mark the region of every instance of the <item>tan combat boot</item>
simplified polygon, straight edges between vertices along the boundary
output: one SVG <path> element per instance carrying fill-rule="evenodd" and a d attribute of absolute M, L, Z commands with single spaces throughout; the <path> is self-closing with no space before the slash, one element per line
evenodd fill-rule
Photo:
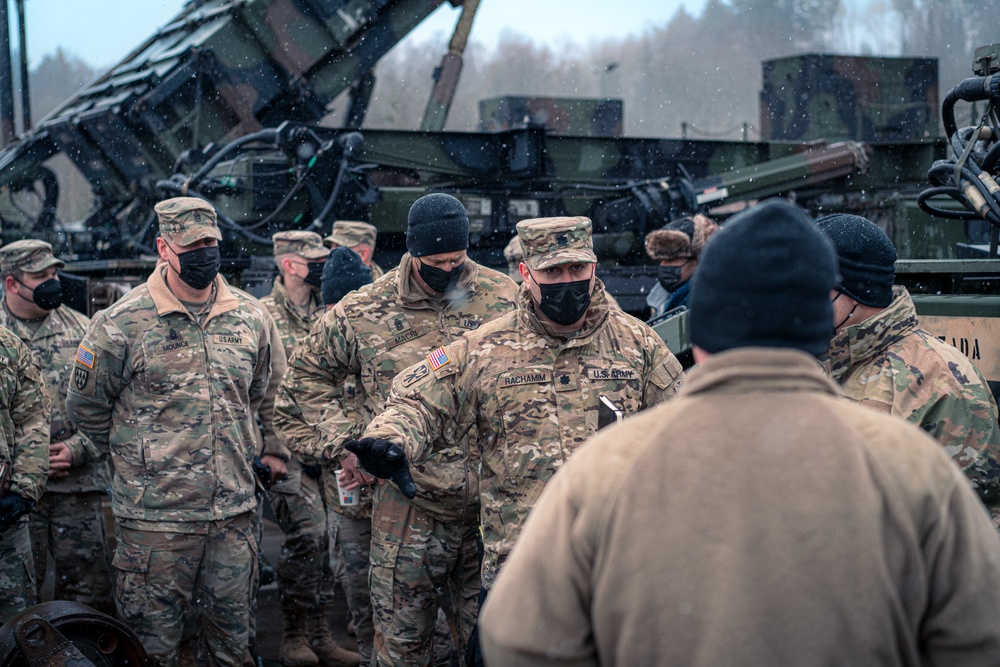
<path fill-rule="evenodd" d="M 320 664 L 324 667 L 357 667 L 361 664 L 362 656 L 357 652 L 344 648 L 336 643 L 330 632 L 328 621 L 328 609 L 320 613 L 310 615 L 307 624 L 310 647 L 318 658 Z"/>
<path fill-rule="evenodd" d="M 307 630 L 307 617 L 291 610 L 284 610 L 283 627 L 283 635 L 280 650 L 279 658 L 284 667 L 314 667 L 320 664 L 320 660 L 310 646 L 309 638 Z"/>

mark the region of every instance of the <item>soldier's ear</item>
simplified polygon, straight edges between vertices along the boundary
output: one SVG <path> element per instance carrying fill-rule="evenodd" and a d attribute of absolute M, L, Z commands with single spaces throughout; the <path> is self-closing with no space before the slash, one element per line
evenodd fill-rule
<path fill-rule="evenodd" d="M 535 281 L 531 280 L 531 275 L 526 264 L 522 261 L 519 265 L 519 271 L 521 275 L 523 280 L 529 284 L 529 286 L 533 285 Z"/>

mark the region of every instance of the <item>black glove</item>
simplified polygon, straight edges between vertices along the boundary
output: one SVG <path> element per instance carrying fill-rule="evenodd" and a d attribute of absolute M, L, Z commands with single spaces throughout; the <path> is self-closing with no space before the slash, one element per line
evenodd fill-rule
<path fill-rule="evenodd" d="M 390 441 L 372 438 L 364 438 L 360 440 L 349 440 L 345 445 L 346 449 L 356 455 L 363 469 L 376 477 L 393 481 L 406 498 L 412 499 L 416 494 L 416 487 L 412 480 L 404 450 L 398 445 Z"/>
<path fill-rule="evenodd" d="M 269 489 L 273 483 L 272 471 L 270 467 L 263 463 L 259 456 L 254 456 L 253 458 L 252 465 L 253 471 L 261 483 L 264 489 Z"/>
<path fill-rule="evenodd" d="M 13 525 L 25 514 L 31 509 L 34 504 L 33 500 L 26 499 L 17 493 L 12 493 L 0 499 L 0 534 Z"/>
<path fill-rule="evenodd" d="M 321 480 L 323 469 L 321 464 L 317 463 L 315 464 L 303 464 L 301 468 L 303 473 L 304 474 L 314 480 Z"/>

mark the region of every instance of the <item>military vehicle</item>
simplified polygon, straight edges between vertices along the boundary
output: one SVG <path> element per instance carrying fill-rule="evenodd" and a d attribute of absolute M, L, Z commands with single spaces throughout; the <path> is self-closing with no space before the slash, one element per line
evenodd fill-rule
<path fill-rule="evenodd" d="M 816 214 L 842 210 L 864 214 L 888 230 L 903 258 L 938 261 L 901 264 L 917 291 L 940 290 L 943 301 L 973 289 L 965 256 L 988 251 L 996 229 L 987 219 L 971 220 L 962 200 L 922 197 L 928 166 L 946 158 L 954 139 L 939 136 L 936 60 L 911 58 L 860 58 L 811 54 L 764 62 L 760 142 L 620 137 L 621 101 L 505 98 L 482 101 L 482 132 L 442 132 L 478 2 L 448 0 L 463 12 L 439 69 L 420 131 L 360 130 L 374 84 L 373 65 L 445 0 L 196 0 L 119 63 L 69 99 L 0 154 L 0 234 L 4 243 L 27 236 L 49 239 L 62 256 L 72 259 L 64 282 L 77 284 L 76 306 L 92 313 L 147 276 L 154 262 L 155 201 L 180 194 L 201 196 L 215 203 L 223 230 L 224 271 L 237 283 L 260 294 L 275 273 L 269 247 L 272 232 L 292 228 L 327 232 L 336 219 L 365 219 L 379 227 L 378 262 L 391 265 L 404 249 L 405 213 L 413 200 L 431 190 L 459 196 L 470 213 L 474 260 L 502 267 L 502 250 L 521 218 L 552 215 L 588 215 L 593 221 L 601 276 L 626 310 L 643 317 L 655 273 L 641 247 L 645 234 L 680 215 L 703 210 L 721 219 L 751 202 L 772 195 L 790 196 Z M 59 221 L 55 214 L 61 185 L 49 165 L 58 155 L 68 159 L 90 184 L 94 206 L 80 221 Z M 340 128 L 321 124 L 333 99 L 347 94 L 350 105 Z M 942 219 L 942 210 L 961 218 L 958 223 Z M 957 313 L 968 314 L 973 302 L 962 302 Z M 927 315 L 946 316 L 946 311 L 924 310 Z"/>

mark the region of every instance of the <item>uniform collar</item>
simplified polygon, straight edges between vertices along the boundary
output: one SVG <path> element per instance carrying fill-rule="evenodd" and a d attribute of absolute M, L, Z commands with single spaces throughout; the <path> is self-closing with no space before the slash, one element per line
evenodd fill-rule
<path fill-rule="evenodd" d="M 316 313 L 321 307 L 318 297 L 318 293 L 312 293 L 312 309 L 307 311 L 306 307 L 295 305 L 289 298 L 280 275 L 275 278 L 272 290 L 271 295 L 276 304 L 302 323 L 311 324 L 310 316 Z"/>
<path fill-rule="evenodd" d="M 62 306 L 54 309 L 41 319 L 39 327 L 33 332 L 23 319 L 17 317 L 10 311 L 4 297 L 3 302 L 4 315 L 9 328 L 13 331 L 24 341 L 31 341 L 65 333 L 66 327 L 58 313 Z"/>
<path fill-rule="evenodd" d="M 151 297 L 157 310 L 157 314 L 161 316 L 176 312 L 191 316 L 187 309 L 169 289 L 166 282 L 165 273 L 168 268 L 165 263 L 156 267 L 146 283 Z M 220 273 L 215 279 L 214 283 L 216 292 L 215 300 L 205 320 L 205 324 L 214 317 L 235 310 L 238 306 L 239 302 Z"/>
<path fill-rule="evenodd" d="M 401 303 L 410 308 L 430 308 L 436 310 L 446 309 L 457 301 L 465 302 L 474 297 L 477 291 L 479 275 L 479 265 L 467 257 L 464 263 L 463 273 L 454 289 L 445 295 L 439 297 L 428 295 L 416 282 L 412 275 L 411 268 L 413 259 L 410 254 L 406 252 L 402 257 L 397 270 L 396 285 Z"/>
<path fill-rule="evenodd" d="M 834 336 L 823 361 L 833 378 L 839 382 L 855 365 L 882 355 L 886 349 L 917 329 L 919 322 L 912 299 L 904 286 L 894 286 L 893 291 L 893 300 L 885 309 L 860 323 L 844 328 Z"/>

